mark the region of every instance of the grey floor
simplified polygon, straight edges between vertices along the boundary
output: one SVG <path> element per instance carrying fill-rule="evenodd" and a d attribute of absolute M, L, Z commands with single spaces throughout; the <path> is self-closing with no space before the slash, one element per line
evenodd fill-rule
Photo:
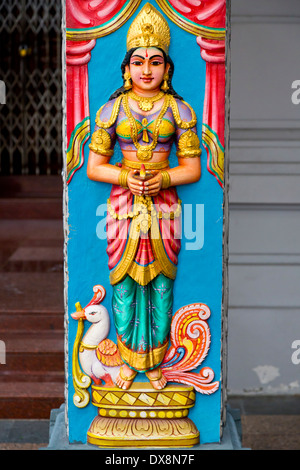
<path fill-rule="evenodd" d="M 241 417 L 242 437 L 242 444 L 244 448 L 255 450 L 300 450 L 300 397 L 296 396 L 291 397 L 287 396 L 280 397 L 230 397 L 228 402 L 232 409 L 239 409 Z M 49 420 L 0 420 L 0 450 L 37 450 L 42 447 L 47 446 L 49 437 Z"/>
<path fill-rule="evenodd" d="M 242 437 L 242 441 L 243 447 L 255 450 L 300 450 L 300 396 L 288 396 L 253 397 L 230 397 L 229 402 L 232 408 L 240 410 L 241 417 Z"/>

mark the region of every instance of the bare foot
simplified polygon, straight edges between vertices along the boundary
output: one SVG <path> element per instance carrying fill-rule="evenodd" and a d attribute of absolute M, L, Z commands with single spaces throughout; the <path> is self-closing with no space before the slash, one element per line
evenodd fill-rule
<path fill-rule="evenodd" d="M 159 390 L 163 389 L 166 385 L 167 384 L 167 380 L 163 374 L 162 373 L 161 369 L 158 367 L 154 369 L 146 372 L 146 376 L 147 376 L 150 382 L 154 389 Z"/>
<path fill-rule="evenodd" d="M 125 390 L 129 389 L 134 379 L 137 374 L 137 372 L 130 369 L 125 363 L 120 369 L 119 373 L 116 379 L 116 383 L 118 387 L 123 389 Z"/>

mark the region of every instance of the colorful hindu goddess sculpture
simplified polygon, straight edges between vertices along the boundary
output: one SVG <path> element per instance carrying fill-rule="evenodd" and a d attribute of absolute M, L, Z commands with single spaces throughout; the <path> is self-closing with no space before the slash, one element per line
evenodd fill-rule
<path fill-rule="evenodd" d="M 124 83 L 97 112 L 95 129 L 91 139 L 87 173 L 91 180 L 113 184 L 108 202 L 107 227 L 107 250 L 110 273 L 110 282 L 113 287 L 112 304 L 113 316 L 117 334 L 118 347 L 123 363 L 116 381 L 117 386 L 123 389 L 129 389 L 137 373 L 145 373 L 153 387 L 158 390 L 164 388 L 167 382 L 160 367 L 168 347 L 173 301 L 173 284 L 175 279 L 180 248 L 180 230 L 181 202 L 177 196 L 176 186 L 193 183 L 199 180 L 201 172 L 200 161 L 201 150 L 196 128 L 196 115 L 192 108 L 172 88 L 174 65 L 168 54 L 170 42 L 170 31 L 166 20 L 152 5 L 146 4 L 129 28 L 127 39 L 127 52 L 121 67 Z M 122 162 L 113 166 L 110 162 L 117 141 L 123 154 Z M 173 142 L 176 146 L 178 164 L 171 168 L 168 160 Z"/>

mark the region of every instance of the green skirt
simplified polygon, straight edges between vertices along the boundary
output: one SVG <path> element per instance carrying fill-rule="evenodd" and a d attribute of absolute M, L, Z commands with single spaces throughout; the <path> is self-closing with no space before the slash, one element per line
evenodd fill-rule
<path fill-rule="evenodd" d="M 145 286 L 141 286 L 128 275 L 119 283 L 113 286 L 113 293 L 112 306 L 114 318 L 118 339 L 118 346 L 123 361 L 131 368 L 139 372 L 144 372 L 158 367 L 162 362 L 168 347 L 168 342 L 172 315 L 173 297 L 173 285 L 174 281 L 161 274 Z"/>

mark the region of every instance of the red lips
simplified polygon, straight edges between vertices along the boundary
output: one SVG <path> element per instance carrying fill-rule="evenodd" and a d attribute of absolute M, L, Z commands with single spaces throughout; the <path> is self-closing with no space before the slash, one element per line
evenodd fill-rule
<path fill-rule="evenodd" d="M 141 77 L 141 78 L 144 82 L 149 83 L 153 80 L 153 77 Z"/>

